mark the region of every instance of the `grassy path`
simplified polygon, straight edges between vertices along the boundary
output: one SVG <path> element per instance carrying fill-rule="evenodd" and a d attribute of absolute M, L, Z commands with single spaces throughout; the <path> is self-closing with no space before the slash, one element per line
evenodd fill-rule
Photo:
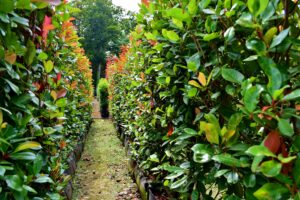
<path fill-rule="evenodd" d="M 83 200 L 87 199 L 92 200 L 107 200 L 122 199 L 138 200 L 139 198 L 136 192 L 136 187 L 131 178 L 127 169 L 126 163 L 127 161 L 124 148 L 117 136 L 117 134 L 111 121 L 102 119 L 95 119 L 95 121 L 92 125 L 89 133 L 81 160 L 79 161 L 74 182 L 74 192 L 72 200 Z"/>

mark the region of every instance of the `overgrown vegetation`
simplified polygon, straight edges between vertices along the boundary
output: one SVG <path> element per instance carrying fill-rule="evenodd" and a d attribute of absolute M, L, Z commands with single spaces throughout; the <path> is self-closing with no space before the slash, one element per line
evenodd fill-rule
<path fill-rule="evenodd" d="M 70 177 L 63 174 L 67 167 L 66 158 L 73 147 L 86 131 L 90 120 L 92 93 L 92 76 L 89 61 L 80 47 L 79 39 L 69 14 L 74 10 L 67 4 L 56 1 L 2 0 L 0 10 L 0 129 L 0 199 L 63 199 L 62 194 L 64 186 Z"/>
<path fill-rule="evenodd" d="M 137 18 L 139 24 L 131 35 L 131 41 L 126 63 L 120 70 L 116 67 L 119 63 L 118 59 L 109 65 L 110 73 L 109 79 L 112 83 L 112 113 L 115 121 L 130 138 L 133 155 L 145 172 L 153 180 L 152 187 L 163 188 L 176 199 L 290 199 L 299 199 L 300 176 L 300 135 L 300 67 L 299 56 L 300 46 L 299 1 L 285 0 L 227 0 L 223 1 L 211 0 L 180 0 L 168 1 L 154 0 L 150 2 L 145 1 Z"/>
<path fill-rule="evenodd" d="M 102 118 L 108 118 L 109 116 L 109 101 L 108 96 L 109 98 L 108 86 L 109 88 L 108 82 L 105 78 L 101 78 L 99 81 L 97 89 L 98 93 L 99 100 L 100 104 L 100 110 Z"/>

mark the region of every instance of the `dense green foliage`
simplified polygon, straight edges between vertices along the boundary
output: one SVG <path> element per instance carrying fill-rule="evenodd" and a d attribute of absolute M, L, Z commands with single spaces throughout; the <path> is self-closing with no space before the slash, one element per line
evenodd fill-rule
<path fill-rule="evenodd" d="M 0 0 L 0 124 L 0 200 L 11 199 L 64 199 L 61 195 L 64 187 L 70 177 L 63 174 L 67 167 L 66 158 L 73 147 L 86 131 L 90 122 L 92 87 L 91 72 L 89 68 L 89 62 L 79 44 L 75 29 L 70 21 L 70 13 L 73 9 L 68 5 L 59 1 L 52 1 L 50 6 L 48 1 L 10 0 Z"/>
<path fill-rule="evenodd" d="M 99 100 L 100 104 L 100 109 L 101 115 L 104 119 L 105 118 L 109 117 L 109 101 L 108 97 L 109 97 L 108 87 L 109 87 L 107 79 L 103 78 L 102 77 L 99 81 L 97 89 L 98 93 Z"/>
<path fill-rule="evenodd" d="M 131 146 L 133 155 L 145 172 L 153 181 L 152 186 L 165 187 L 168 193 L 177 199 L 280 199 L 300 199 L 300 158 L 299 154 L 300 146 L 300 63 L 299 59 L 300 45 L 299 1 L 283 0 L 227 0 L 223 1 L 211 0 L 154 0 L 148 5 L 143 5 L 137 19 L 139 24 L 131 36 L 132 39 L 124 71 L 116 73 L 109 78 L 113 84 L 112 95 L 112 114 L 116 122 L 132 141 Z"/>
<path fill-rule="evenodd" d="M 129 42 L 126 39 L 130 29 L 134 27 L 134 20 L 133 16 L 131 12 L 126 13 L 123 9 L 112 4 L 111 0 L 87 0 L 83 1 L 73 1 L 74 5 L 82 11 L 75 13 L 76 20 L 75 23 L 78 28 L 79 35 L 82 39 L 83 46 L 86 52 L 92 63 L 93 69 L 93 79 L 96 84 L 100 76 L 105 78 L 105 73 L 106 53 L 110 52 L 113 54 L 117 54 L 121 45 Z"/>

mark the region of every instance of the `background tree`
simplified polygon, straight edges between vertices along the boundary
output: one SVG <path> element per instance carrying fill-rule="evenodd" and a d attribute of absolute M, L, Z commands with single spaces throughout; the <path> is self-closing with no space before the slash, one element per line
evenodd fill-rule
<path fill-rule="evenodd" d="M 83 1 L 74 1 L 74 5 L 81 10 L 75 16 L 75 23 L 78 28 L 79 37 L 83 37 L 81 41 L 85 50 L 87 55 L 92 63 L 94 85 L 96 85 L 100 77 L 105 77 L 106 52 L 110 52 L 110 54 L 118 54 L 120 50 L 119 47 L 123 44 L 128 43 L 127 35 L 130 31 L 135 25 L 135 21 L 133 13 L 128 11 L 128 12 L 121 8 L 112 4 L 111 0 L 87 0 Z"/>

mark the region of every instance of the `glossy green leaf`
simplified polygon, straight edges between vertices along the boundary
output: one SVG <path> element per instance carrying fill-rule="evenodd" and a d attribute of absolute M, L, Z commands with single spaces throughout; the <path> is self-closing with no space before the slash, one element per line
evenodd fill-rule
<path fill-rule="evenodd" d="M 180 172 L 173 173 L 165 177 L 165 179 L 174 179 L 179 177 L 184 174 L 184 171 L 178 171 Z"/>
<path fill-rule="evenodd" d="M 279 200 L 283 199 L 284 194 L 288 193 L 289 190 L 285 187 L 282 185 L 278 183 L 266 183 L 254 193 L 254 196 L 259 200 Z"/>
<path fill-rule="evenodd" d="M 258 62 L 260 66 L 268 77 L 268 81 L 269 80 L 267 87 L 272 96 L 273 95 L 275 91 L 281 88 L 282 82 L 282 76 L 280 72 L 277 67 L 276 63 L 270 58 L 266 57 L 259 57 L 258 60 Z"/>
<path fill-rule="evenodd" d="M 195 144 L 192 148 L 193 153 L 194 151 L 193 159 L 195 162 L 200 163 L 205 163 L 210 161 L 213 155 L 213 151 L 209 145 L 205 144 Z"/>
<path fill-rule="evenodd" d="M 284 96 L 282 100 L 287 101 L 295 100 L 296 99 L 300 98 L 300 89 L 297 89 L 293 91 L 285 96 Z"/>
<path fill-rule="evenodd" d="M 269 160 L 271 161 L 266 161 L 262 163 L 260 167 L 260 171 L 266 176 L 269 177 L 273 177 L 277 176 L 280 172 L 282 168 L 282 164 L 274 160 Z"/>
<path fill-rule="evenodd" d="M 5 167 L 0 165 L 0 176 L 4 176 L 6 171 L 6 168 Z"/>
<path fill-rule="evenodd" d="M 5 176 L 5 179 L 7 186 L 16 191 L 17 191 L 21 192 L 23 188 L 22 187 L 23 183 L 22 182 L 22 178 L 21 180 L 20 176 L 16 175 L 8 175 L 10 176 Z"/>
<path fill-rule="evenodd" d="M 34 153 L 30 152 L 18 152 L 16 153 L 10 154 L 10 158 L 14 160 L 34 160 L 36 159 L 36 155 Z"/>
<path fill-rule="evenodd" d="M 276 157 L 267 147 L 260 145 L 256 145 L 251 147 L 245 152 L 248 154 L 255 156 L 261 156 Z"/>
<path fill-rule="evenodd" d="M 199 4 L 199 6 L 201 9 L 202 10 L 207 8 L 211 2 L 211 0 L 201 0 Z"/>
<path fill-rule="evenodd" d="M 44 64 L 45 69 L 46 73 L 50 73 L 53 69 L 54 67 L 53 62 L 49 60 L 50 61 L 46 61 Z"/>
<path fill-rule="evenodd" d="M 230 27 L 225 31 L 224 36 L 226 41 L 229 42 L 230 42 L 234 39 L 235 35 L 235 31 L 234 27 Z"/>
<path fill-rule="evenodd" d="M 180 29 L 183 29 L 183 25 L 182 21 L 179 20 L 175 18 L 173 18 L 172 21 L 175 26 Z"/>
<path fill-rule="evenodd" d="M 243 114 L 241 113 L 236 113 L 232 115 L 231 116 L 228 122 L 228 130 L 236 130 L 236 129 L 242 120 L 243 118 Z"/>
<path fill-rule="evenodd" d="M 250 28 L 255 28 L 259 27 L 258 25 L 253 22 L 252 15 L 249 13 L 243 13 L 240 18 L 236 21 L 237 24 L 243 27 Z"/>
<path fill-rule="evenodd" d="M 270 0 L 267 7 L 261 14 L 261 18 L 263 21 L 264 22 L 270 20 L 272 16 L 273 16 L 276 11 L 276 10 L 278 3 L 281 0 Z"/>
<path fill-rule="evenodd" d="M 42 52 L 38 55 L 38 59 L 41 61 L 44 61 L 48 59 L 48 55 L 44 52 Z"/>
<path fill-rule="evenodd" d="M 280 131 L 281 134 L 285 136 L 291 137 L 294 133 L 294 130 L 291 125 L 289 121 L 290 120 L 284 119 L 280 119 L 282 118 L 278 119 L 278 127 Z"/>
<path fill-rule="evenodd" d="M 241 83 L 244 79 L 244 75 L 242 74 L 238 71 L 234 69 L 223 68 L 222 71 L 222 77 L 226 80 L 234 83 L 238 83 L 241 84 Z"/>
<path fill-rule="evenodd" d="M 256 184 L 256 176 L 255 174 L 252 174 L 245 176 L 243 180 L 243 184 L 248 188 L 251 188 L 255 186 Z"/>
<path fill-rule="evenodd" d="M 198 91 L 197 88 L 192 88 L 188 90 L 188 97 L 190 98 L 195 97 Z"/>
<path fill-rule="evenodd" d="M 195 54 L 191 56 L 186 59 L 188 69 L 194 72 L 198 71 L 197 70 L 200 66 L 200 57 L 198 53 Z"/>
<path fill-rule="evenodd" d="M 265 55 L 266 53 L 266 47 L 264 42 L 258 39 L 251 39 L 246 41 L 246 45 L 247 49 L 254 51 L 259 55 Z"/>
<path fill-rule="evenodd" d="M 173 8 L 166 10 L 166 12 L 167 16 L 177 19 L 181 21 L 185 21 L 187 22 L 191 20 L 191 19 L 188 13 L 183 10 L 184 9 L 178 8 Z"/>
<path fill-rule="evenodd" d="M 46 176 L 39 176 L 38 178 L 34 180 L 34 182 L 39 183 L 53 183 L 53 181 L 50 177 Z"/>
<path fill-rule="evenodd" d="M 245 168 L 243 167 L 248 167 L 249 165 L 246 161 L 242 161 L 234 157 L 230 154 L 226 154 L 226 153 L 224 154 L 216 155 L 212 157 L 213 160 L 222 164 L 232 167 L 240 167 Z"/>
<path fill-rule="evenodd" d="M 18 146 L 14 151 L 14 153 L 28 149 L 40 149 L 42 148 L 40 144 L 40 143 L 32 141 L 29 141 L 25 142 L 19 145 Z"/>
<path fill-rule="evenodd" d="M 279 154 L 278 156 L 278 160 L 282 163 L 289 163 L 297 158 L 297 156 L 295 156 L 283 157 L 282 154 Z"/>
<path fill-rule="evenodd" d="M 244 102 L 245 106 L 249 112 L 253 112 L 256 108 L 259 101 L 259 97 L 260 95 L 263 90 L 261 87 L 256 86 L 252 86 L 252 87 L 246 90 L 244 97 Z"/>
<path fill-rule="evenodd" d="M 13 91 L 17 94 L 20 94 L 21 92 L 18 86 L 13 83 L 9 80 L 8 79 L 4 79 L 8 84 Z"/>
<path fill-rule="evenodd" d="M 35 175 L 39 174 L 42 168 L 43 164 L 43 158 L 39 153 L 36 157 L 36 158 L 33 163 L 33 171 L 34 175 Z"/>
<path fill-rule="evenodd" d="M 56 132 L 56 130 L 51 127 L 45 127 L 44 126 L 43 131 L 46 135 L 48 135 L 52 134 Z"/>
<path fill-rule="evenodd" d="M 248 0 L 247 3 L 249 11 L 255 16 L 257 16 L 263 12 L 267 7 L 269 2 L 269 0 Z"/>
<path fill-rule="evenodd" d="M 288 28 L 282 31 L 276 36 L 274 37 L 270 46 L 270 48 L 276 47 L 277 45 L 281 44 L 284 39 L 288 36 L 290 29 L 291 28 Z"/>
<path fill-rule="evenodd" d="M 225 176 L 227 180 L 228 183 L 231 184 L 235 184 L 239 181 L 239 177 L 237 172 L 227 172 L 229 173 L 225 174 Z"/>
<path fill-rule="evenodd" d="M 222 176 L 228 172 L 230 170 L 226 169 L 222 169 L 224 170 L 220 170 L 215 173 L 214 177 L 217 178 Z"/>
<path fill-rule="evenodd" d="M 203 36 L 203 40 L 206 41 L 210 41 L 215 39 L 220 38 L 220 33 L 218 32 L 213 32 L 215 33 L 206 34 Z"/>
<path fill-rule="evenodd" d="M 196 15 L 197 11 L 198 11 L 198 7 L 196 3 L 198 1 L 194 0 L 191 0 L 188 5 L 187 7 L 188 9 L 189 14 L 193 16 Z"/>
<path fill-rule="evenodd" d="M 172 183 L 170 187 L 171 189 L 175 189 L 180 187 L 186 184 L 187 180 L 187 177 L 185 176 L 180 179 Z"/>

